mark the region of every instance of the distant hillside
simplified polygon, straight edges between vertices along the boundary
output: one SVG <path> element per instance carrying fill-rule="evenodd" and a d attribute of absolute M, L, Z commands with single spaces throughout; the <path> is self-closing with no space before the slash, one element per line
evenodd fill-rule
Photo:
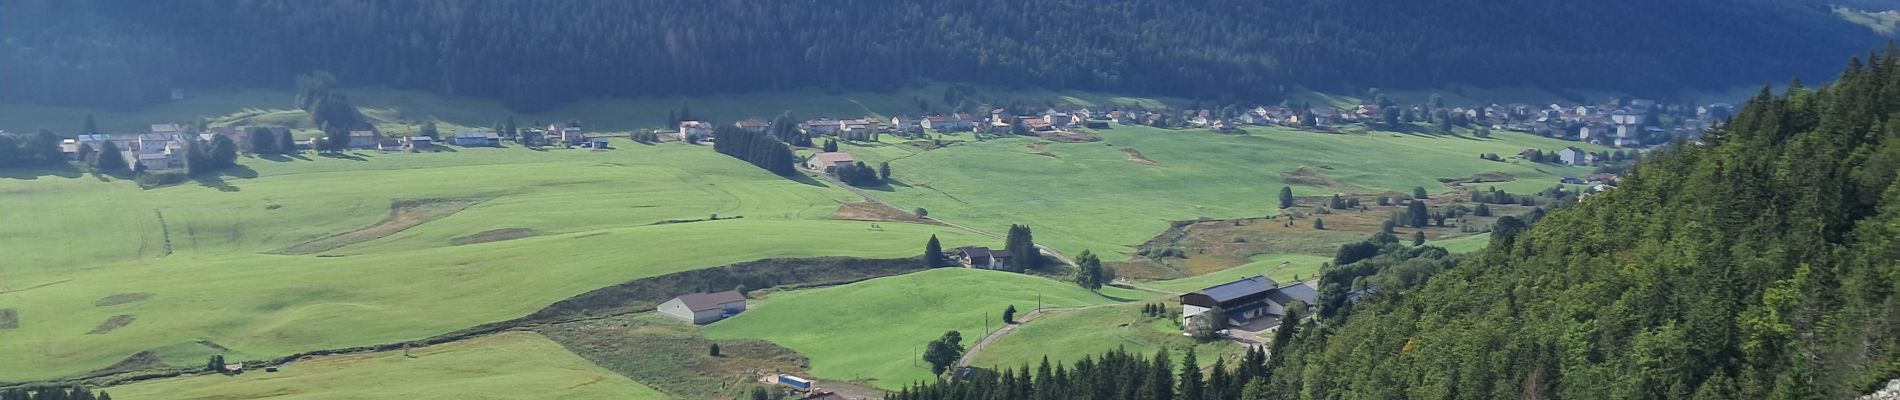
<path fill-rule="evenodd" d="M 1392 264 L 1374 277 L 1349 284 L 1379 286 L 1369 300 L 1323 329 L 1309 329 L 1286 351 L 1270 382 L 1277 393 L 1307 393 L 1316 398 L 1498 398 L 1631 399 L 1852 398 L 1900 375 L 1900 209 L 1900 128 L 1900 55 L 1890 51 L 1868 65 L 1857 62 L 1833 84 L 1819 91 L 1797 87 L 1780 96 L 1764 93 L 1750 102 L 1728 128 L 1711 132 L 1706 145 L 1685 145 L 1645 158 L 1615 189 L 1549 215 L 1527 232 L 1497 231 L 1489 248 L 1422 284 L 1393 284 L 1418 281 L 1421 269 L 1410 262 Z M 1364 263 L 1334 270 L 1362 269 Z"/>
<path fill-rule="evenodd" d="M 1759 84 L 1795 76 L 1824 76 L 1821 68 L 1878 43 L 1881 36 L 1833 14 L 1827 5 L 1746 0 L 1640 0 L 1471 2 L 1456 0 L 1257 0 L 1155 1 L 981 0 L 579 1 L 533 2 L 495 0 L 337 1 L 215 0 L 8 0 L 0 9 L 0 101 L 133 108 L 168 98 L 171 88 L 233 85 L 286 87 L 294 73 L 328 69 L 350 84 L 375 84 L 501 99 L 516 111 L 534 111 L 584 96 L 697 94 L 808 86 L 842 89 L 885 89 L 922 79 L 1027 87 L 1100 90 L 1197 98 L 1271 100 L 1294 84 L 1322 90 L 1429 88 L 1449 84 L 1601 89 L 1640 93 Z"/>

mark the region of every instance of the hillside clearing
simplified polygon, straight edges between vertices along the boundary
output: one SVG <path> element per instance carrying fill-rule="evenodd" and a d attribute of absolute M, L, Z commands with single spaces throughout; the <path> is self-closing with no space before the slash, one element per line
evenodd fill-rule
<path fill-rule="evenodd" d="M 492 399 L 511 398 L 578 399 L 612 398 L 629 399 L 667 399 L 660 392 L 594 365 L 538 334 L 526 332 L 510 332 L 452 343 L 415 349 L 314 358 L 283 365 L 277 373 L 253 369 L 237 376 L 203 375 L 145 382 L 106 389 L 120 399 L 235 399 L 240 398 L 335 399 L 399 398 L 406 399 Z"/>
<path fill-rule="evenodd" d="M 821 379 L 866 382 L 883 389 L 896 389 L 931 377 L 928 364 L 913 361 L 913 348 L 941 336 L 947 331 L 960 331 L 967 347 L 983 336 L 986 315 L 991 329 L 1001 328 L 1001 312 L 1012 304 L 1021 312 L 1035 309 L 1040 295 L 1041 306 L 1049 308 L 1112 304 L 1118 301 L 1093 293 L 1070 284 L 1021 274 L 957 268 L 942 268 L 828 288 L 776 293 L 755 308 L 726 321 L 704 327 L 706 337 L 719 340 L 749 338 L 765 340 L 792 349 L 811 359 L 810 373 Z M 1109 288 L 1110 293 L 1133 298 L 1136 294 Z"/>

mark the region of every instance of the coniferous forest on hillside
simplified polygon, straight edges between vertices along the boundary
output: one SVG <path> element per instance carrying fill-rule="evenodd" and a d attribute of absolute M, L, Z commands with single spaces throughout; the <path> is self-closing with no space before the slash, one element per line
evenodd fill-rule
<path fill-rule="evenodd" d="M 1452 84 L 1614 90 L 1653 95 L 1689 88 L 1720 89 L 1822 74 L 1810 60 L 1840 59 L 1878 44 L 1875 32 L 1837 19 L 1824 3 L 1745 0 L 1643 0 L 1466 2 L 1451 0 L 1312 1 L 1304 0 L 1087 1 L 1047 0 L 534 1 L 472 0 L 381 1 L 187 0 L 11 0 L 0 7 L 0 101 L 133 108 L 161 100 L 175 87 L 286 87 L 297 73 L 326 70 L 349 82 L 500 99 L 517 111 L 530 112 L 585 96 L 684 95 L 796 87 L 876 90 L 927 80 L 1060 89 L 1102 90 L 1210 99 L 1273 100 L 1293 85 L 1328 91 L 1380 88 L 1434 88 Z"/>

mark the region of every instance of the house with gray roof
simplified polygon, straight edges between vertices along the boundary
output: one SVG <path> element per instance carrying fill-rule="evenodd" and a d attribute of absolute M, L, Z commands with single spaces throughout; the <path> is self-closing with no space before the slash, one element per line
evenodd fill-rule
<path fill-rule="evenodd" d="M 657 311 L 668 316 L 698 325 L 709 324 L 740 313 L 746 310 L 746 298 L 736 290 L 711 293 L 696 293 L 679 296 L 664 303 L 657 307 Z"/>

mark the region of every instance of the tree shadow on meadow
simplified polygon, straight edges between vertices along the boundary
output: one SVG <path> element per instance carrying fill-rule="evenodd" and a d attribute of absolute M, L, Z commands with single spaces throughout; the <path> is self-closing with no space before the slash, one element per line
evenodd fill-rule
<path fill-rule="evenodd" d="M 222 192 L 236 192 L 242 190 L 237 186 L 231 184 L 224 178 L 228 177 L 240 179 L 247 179 L 256 178 L 259 174 L 253 169 L 243 165 L 237 165 L 209 174 L 203 174 L 193 177 L 192 180 L 202 186 L 214 188 Z"/>
<path fill-rule="evenodd" d="M 44 177 L 54 177 L 70 179 L 81 177 L 83 173 L 78 168 L 70 166 L 64 167 L 46 168 L 10 169 L 0 169 L 0 179 L 29 180 L 34 180 Z"/>

